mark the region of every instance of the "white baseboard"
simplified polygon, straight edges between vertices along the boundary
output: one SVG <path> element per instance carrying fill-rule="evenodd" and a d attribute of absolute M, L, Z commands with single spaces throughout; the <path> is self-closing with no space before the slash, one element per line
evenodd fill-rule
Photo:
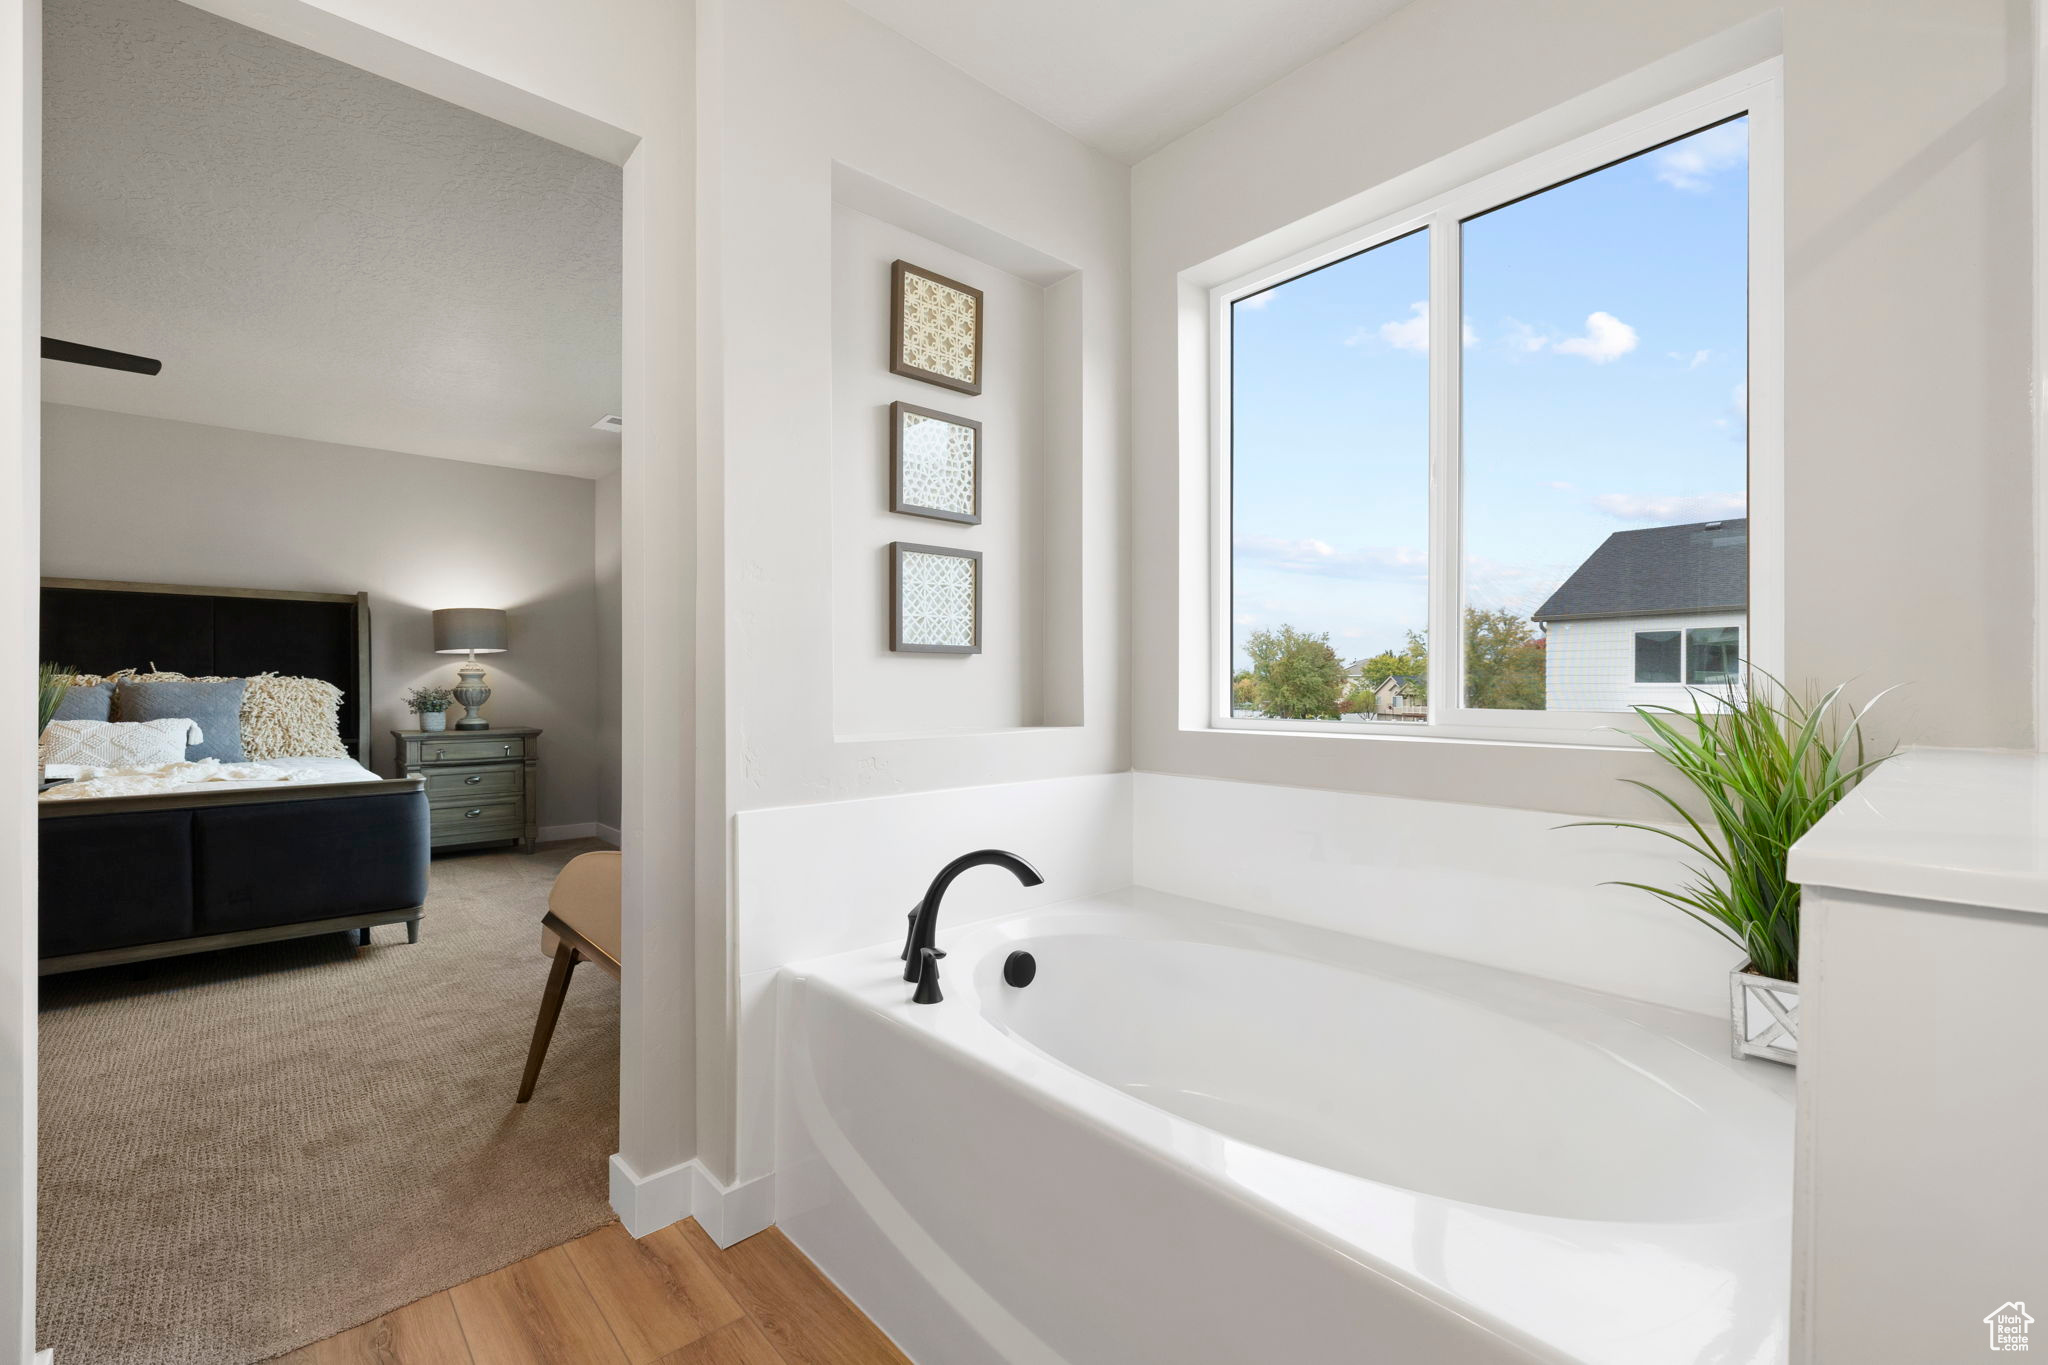
<path fill-rule="evenodd" d="M 772 1225 L 774 1217 L 772 1173 L 728 1188 L 692 1159 L 647 1176 L 640 1175 L 617 1153 L 610 1158 L 610 1192 L 612 1206 L 631 1236 L 644 1237 L 686 1217 L 693 1217 L 718 1246 L 727 1247 Z"/>
<path fill-rule="evenodd" d="M 774 1178 L 772 1173 L 729 1187 L 722 1184 L 694 1160 L 692 1215 L 720 1248 L 731 1246 L 771 1226 L 774 1221 Z"/>
<path fill-rule="evenodd" d="M 44 1348 L 37 1351 L 34 1355 L 32 1365 L 53 1365 L 54 1353 L 54 1348 Z"/>
<path fill-rule="evenodd" d="M 594 826 L 595 836 L 608 842 L 615 848 L 623 848 L 623 842 L 622 833 L 618 827 L 599 822 Z"/>
<path fill-rule="evenodd" d="M 645 1236 L 690 1215 L 692 1211 L 694 1160 L 675 1165 L 650 1175 L 642 1176 L 631 1167 L 619 1153 L 610 1157 L 610 1198 L 612 1206 L 629 1233 L 636 1238 Z"/>
<path fill-rule="evenodd" d="M 595 837 L 599 827 L 593 822 L 538 827 L 538 839 L 541 843 L 574 839 Z"/>

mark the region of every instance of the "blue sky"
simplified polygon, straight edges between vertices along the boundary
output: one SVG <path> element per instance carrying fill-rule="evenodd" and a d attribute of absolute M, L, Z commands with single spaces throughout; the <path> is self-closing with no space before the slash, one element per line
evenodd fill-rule
<path fill-rule="evenodd" d="M 1464 223 L 1464 348 L 1465 548 L 1468 604 L 1528 613 L 1614 530 L 1743 515 L 1746 485 L 1747 120 L 1735 120 Z M 1236 304 L 1233 322 L 1233 634 L 1239 650 L 1251 630 L 1285 623 L 1328 634 L 1345 660 L 1399 646 L 1405 629 L 1425 626 L 1428 537 L 1428 420 L 1426 333 L 1428 234 L 1417 232 Z"/>

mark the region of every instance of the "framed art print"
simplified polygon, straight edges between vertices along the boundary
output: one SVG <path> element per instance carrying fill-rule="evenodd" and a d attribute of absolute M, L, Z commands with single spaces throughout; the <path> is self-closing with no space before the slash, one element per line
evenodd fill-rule
<path fill-rule="evenodd" d="M 974 395 L 981 394 L 983 312 L 983 291 L 898 260 L 892 266 L 891 341 L 890 372 Z"/>
<path fill-rule="evenodd" d="M 981 653 L 982 555 L 979 551 L 897 542 L 891 544 L 891 650 L 898 652 L 954 654 Z"/>
<path fill-rule="evenodd" d="M 891 511 L 969 524 L 981 523 L 981 423 L 972 420 L 898 401 L 890 405 Z"/>

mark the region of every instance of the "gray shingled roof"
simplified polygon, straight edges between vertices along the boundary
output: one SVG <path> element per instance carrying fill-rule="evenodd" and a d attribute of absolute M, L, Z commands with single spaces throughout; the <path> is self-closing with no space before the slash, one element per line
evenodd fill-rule
<path fill-rule="evenodd" d="M 1614 532 L 1532 615 L 1541 622 L 1746 609 L 1747 600 L 1748 538 L 1746 518 Z"/>

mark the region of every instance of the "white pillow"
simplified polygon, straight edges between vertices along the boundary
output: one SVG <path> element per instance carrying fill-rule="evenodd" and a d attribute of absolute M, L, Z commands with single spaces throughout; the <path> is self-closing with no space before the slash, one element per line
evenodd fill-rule
<path fill-rule="evenodd" d="M 191 719 L 171 718 L 142 722 L 52 721 L 40 738 L 40 755 L 42 763 L 100 767 L 132 767 L 185 761 L 188 743 L 202 742 L 203 730 Z"/>

